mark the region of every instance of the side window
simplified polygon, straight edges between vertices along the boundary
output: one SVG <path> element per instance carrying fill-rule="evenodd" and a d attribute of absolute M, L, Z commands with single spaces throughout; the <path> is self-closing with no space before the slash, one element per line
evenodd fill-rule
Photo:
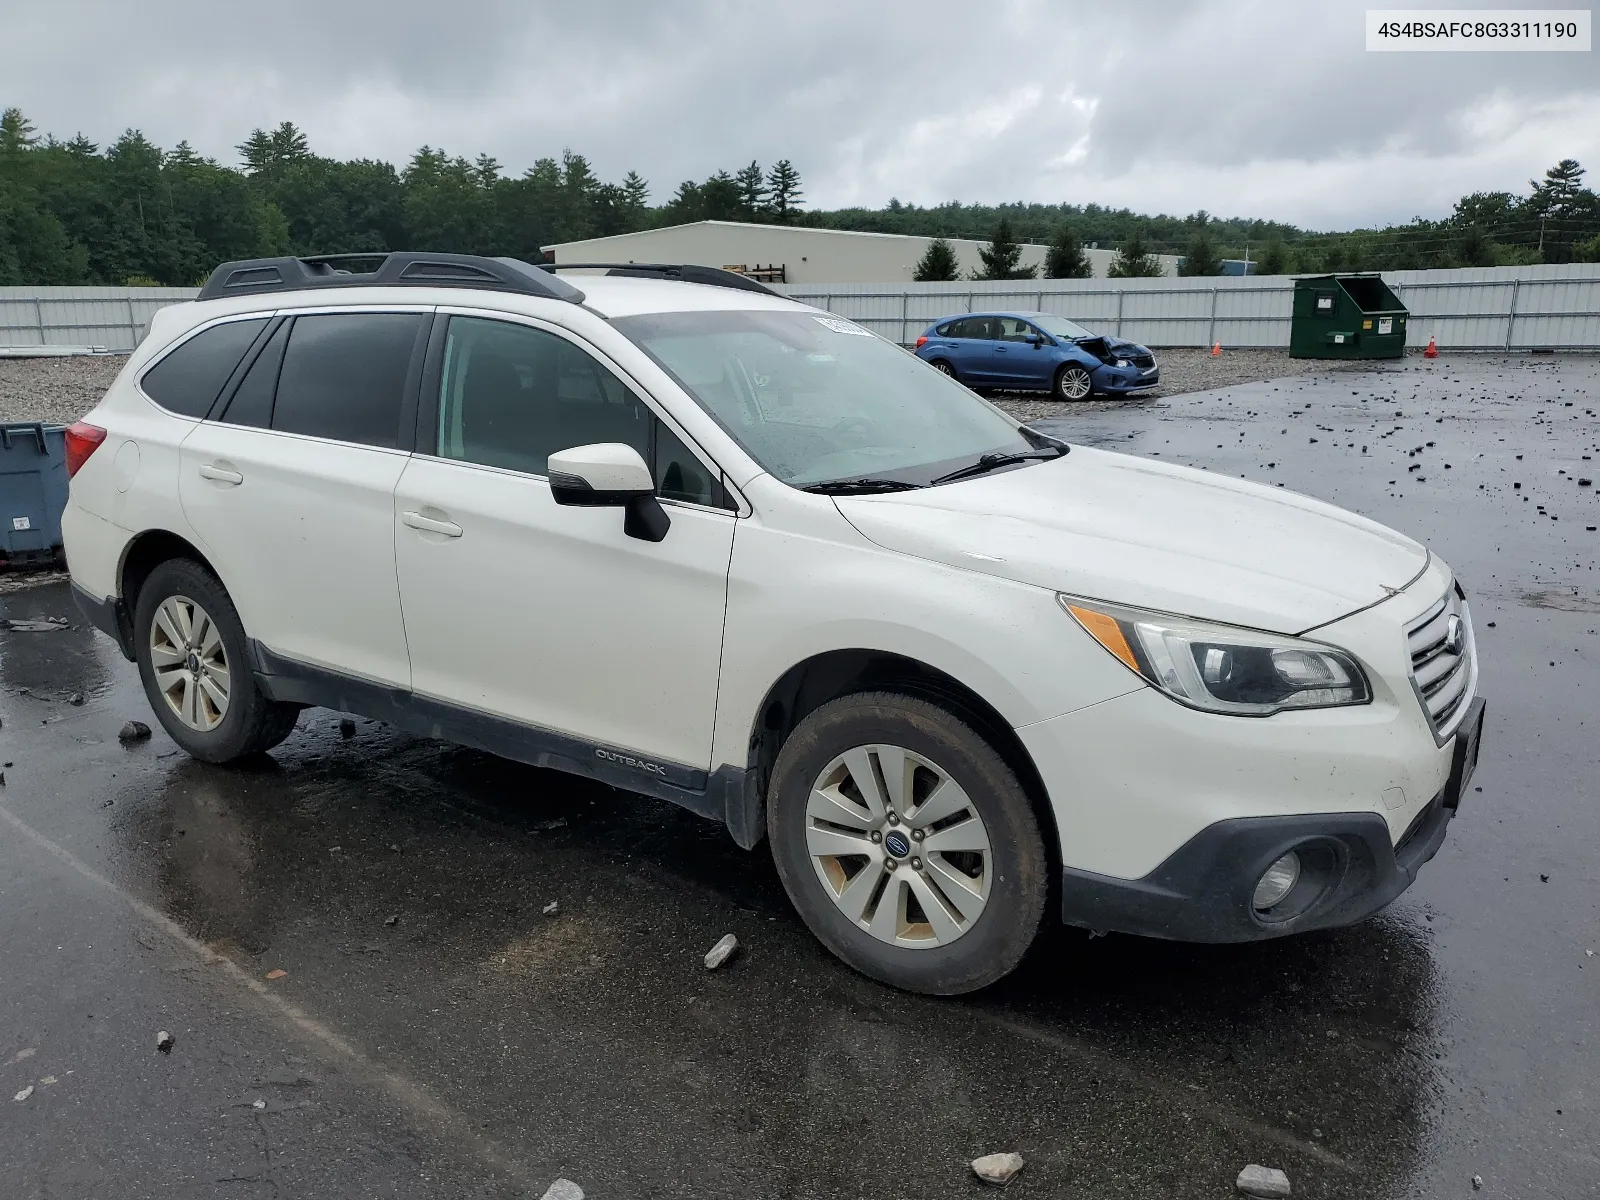
<path fill-rule="evenodd" d="M 143 391 L 165 409 L 181 415 L 204 418 L 242 357 L 268 323 L 268 317 L 227 322 L 204 330 L 179 346 L 146 372 L 139 383 Z"/>
<path fill-rule="evenodd" d="M 936 327 L 934 331 L 937 336 L 947 338 L 959 336 L 958 329 L 960 321 L 951 321 Z"/>
<path fill-rule="evenodd" d="M 240 382 L 220 419 L 224 422 L 260 428 L 270 428 L 274 395 L 288 339 L 290 322 L 285 321 L 258 354 Z"/>
<path fill-rule="evenodd" d="M 999 339 L 1008 342 L 1025 342 L 1035 335 L 1035 330 L 1027 321 L 1017 318 L 999 318 Z"/>
<path fill-rule="evenodd" d="M 419 313 L 337 313 L 296 317 L 285 348 L 271 419 L 273 429 L 381 447 L 396 447 L 404 388 L 413 350 L 425 318 Z"/>
<path fill-rule="evenodd" d="M 649 461 L 654 416 L 612 373 L 579 348 L 551 333 L 530 327 L 486 319 L 453 317 L 447 333 L 441 382 L 438 454 L 442 457 L 544 475 L 550 454 L 591 443 L 620 442 L 634 447 Z"/>

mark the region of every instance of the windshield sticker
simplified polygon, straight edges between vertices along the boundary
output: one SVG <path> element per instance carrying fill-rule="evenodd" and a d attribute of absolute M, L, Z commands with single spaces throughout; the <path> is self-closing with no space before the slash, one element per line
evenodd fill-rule
<path fill-rule="evenodd" d="M 873 336 L 871 332 L 844 320 L 830 317 L 817 316 L 813 317 L 818 323 L 835 332 L 845 334 L 869 337 Z"/>

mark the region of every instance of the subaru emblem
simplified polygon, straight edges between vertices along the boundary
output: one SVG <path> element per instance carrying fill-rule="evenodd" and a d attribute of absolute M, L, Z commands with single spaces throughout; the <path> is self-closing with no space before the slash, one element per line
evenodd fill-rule
<path fill-rule="evenodd" d="M 1462 618 L 1458 615 L 1453 614 L 1448 618 L 1444 647 L 1449 653 L 1458 655 L 1463 652 L 1465 640 L 1465 627 Z"/>

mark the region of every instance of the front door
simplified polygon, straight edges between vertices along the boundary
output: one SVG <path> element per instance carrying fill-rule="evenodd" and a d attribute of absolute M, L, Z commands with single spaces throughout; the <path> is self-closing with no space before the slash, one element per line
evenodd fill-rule
<path fill-rule="evenodd" d="M 185 439 L 180 450 L 179 494 L 184 514 L 235 603 L 247 632 L 277 655 L 387 684 L 407 686 L 410 669 L 394 571 L 393 492 L 408 459 L 399 442 L 404 392 L 414 357 L 419 365 L 425 314 L 418 312 L 314 313 L 283 321 L 264 344 L 216 419 L 200 422 Z"/>
<path fill-rule="evenodd" d="M 437 419 L 420 436 L 395 494 L 393 535 L 415 693 L 453 706 L 700 771 L 709 768 L 734 513 L 725 508 L 717 475 L 600 359 L 555 330 L 515 322 L 454 315 L 445 336 L 437 397 L 423 396 L 425 413 L 436 398 Z M 660 543 L 626 536 L 621 509 L 558 506 L 545 479 L 547 457 L 557 451 L 600 441 L 632 444 L 652 465 L 672 526 Z"/>
<path fill-rule="evenodd" d="M 1050 358 L 1038 340 L 1038 331 L 1027 321 L 1014 317 L 997 318 L 999 336 L 993 343 L 992 359 L 993 363 L 992 378 L 998 383 L 1026 389 L 1049 388 L 1051 383 Z"/>

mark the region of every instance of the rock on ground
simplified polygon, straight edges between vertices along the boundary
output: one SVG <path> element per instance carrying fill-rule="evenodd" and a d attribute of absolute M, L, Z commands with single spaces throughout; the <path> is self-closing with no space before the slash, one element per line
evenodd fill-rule
<path fill-rule="evenodd" d="M 726 935 L 717 942 L 705 956 L 704 962 L 707 969 L 715 969 L 723 965 L 730 959 L 737 950 L 739 946 L 736 936 L 730 933 Z"/>
<path fill-rule="evenodd" d="M 1236 1182 L 1237 1189 L 1246 1195 L 1267 1200 L 1284 1200 L 1292 1195 L 1289 1179 L 1283 1171 L 1251 1163 L 1241 1171 Z"/>
<path fill-rule="evenodd" d="M 1023 1169 L 1024 1161 L 1021 1155 L 1014 1152 L 987 1154 L 971 1161 L 971 1169 L 984 1182 L 1004 1187 Z"/>
<path fill-rule="evenodd" d="M 540 1200 L 585 1200 L 585 1194 L 579 1185 L 565 1178 L 558 1178 L 545 1192 Z"/>

